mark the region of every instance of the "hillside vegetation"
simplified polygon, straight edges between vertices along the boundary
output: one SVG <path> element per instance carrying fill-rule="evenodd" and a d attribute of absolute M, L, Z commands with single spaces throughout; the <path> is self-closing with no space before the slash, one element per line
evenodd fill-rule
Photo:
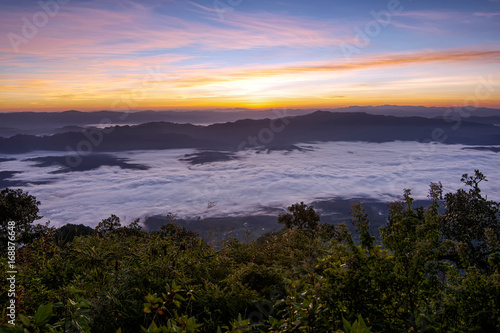
<path fill-rule="evenodd" d="M 6 189 L 0 195 L 0 219 L 1 235 L 8 235 L 8 221 L 17 222 L 16 326 L 9 325 L 6 308 L 9 303 L 6 268 L 0 271 L 2 281 L 0 301 L 3 311 L 0 332 L 313 332 L 500 332 L 500 241 L 499 204 L 484 197 L 478 185 L 487 179 L 477 170 L 474 175 L 463 175 L 464 189 L 443 195 L 440 183 L 431 183 L 429 194 L 432 203 L 427 207 L 414 207 L 410 189 L 404 191 L 402 200 L 390 204 L 388 222 L 380 230 L 380 245 L 369 231 L 369 220 L 360 204 L 352 207 L 352 222 L 358 232 L 353 235 L 345 225 L 322 224 L 314 208 L 301 203 L 290 206 L 288 214 L 278 217 L 285 229 L 250 242 L 227 238 L 217 245 L 171 222 L 166 224 L 158 231 L 144 232 L 137 221 L 124 227 L 116 216 L 103 220 L 96 229 L 69 224 L 59 229 L 32 223 L 39 218 L 36 199 L 23 191 Z M 7 267 L 7 251 L 3 245 L 2 266 Z"/>

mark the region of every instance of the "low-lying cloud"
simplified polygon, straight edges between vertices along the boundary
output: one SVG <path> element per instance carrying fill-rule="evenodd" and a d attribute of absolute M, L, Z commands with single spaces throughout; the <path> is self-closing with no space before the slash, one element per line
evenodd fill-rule
<path fill-rule="evenodd" d="M 17 170 L 23 173 L 15 174 L 11 179 L 40 185 L 28 185 L 21 187 L 41 201 L 42 221 L 50 220 L 52 224 L 57 226 L 69 223 L 82 223 L 93 227 L 101 220 L 115 214 L 126 223 L 138 218 L 171 212 L 182 217 L 198 217 L 244 215 L 264 213 L 270 208 L 284 209 L 291 204 L 300 201 L 310 202 L 315 199 L 364 197 L 390 201 L 401 196 L 404 188 L 411 188 L 416 198 L 426 198 L 430 182 L 442 181 L 445 192 L 454 191 L 461 187 L 460 178 L 463 173 L 473 174 L 475 168 L 481 170 L 489 180 L 481 186 L 489 199 L 500 200 L 500 181 L 497 170 L 500 160 L 499 153 L 466 149 L 461 145 L 421 144 L 414 142 L 369 143 L 360 142 L 332 142 L 328 143 L 307 144 L 314 150 L 259 152 L 252 150 L 237 152 L 238 158 L 227 161 L 193 165 L 181 160 L 184 155 L 197 152 L 191 149 L 183 149 L 156 151 L 138 151 L 113 154 L 130 162 L 148 166 L 148 170 L 121 169 L 115 166 L 103 166 L 96 170 L 58 174 L 53 174 L 55 167 L 40 168 L 25 159 L 41 156 L 52 156 L 61 154 L 39 152 L 15 156 L 17 160 L 0 162 L 1 170 Z"/>

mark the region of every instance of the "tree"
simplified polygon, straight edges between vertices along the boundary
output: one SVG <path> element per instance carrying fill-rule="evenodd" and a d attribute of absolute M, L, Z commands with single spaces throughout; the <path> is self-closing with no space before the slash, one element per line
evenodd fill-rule
<path fill-rule="evenodd" d="M 102 220 L 98 225 L 97 229 L 100 235 L 104 237 L 110 237 L 115 231 L 121 227 L 120 218 L 113 214 L 108 218 Z"/>
<path fill-rule="evenodd" d="M 314 210 L 314 206 L 307 206 L 303 202 L 299 203 L 294 204 L 288 208 L 289 213 L 279 216 L 278 221 L 279 224 L 285 224 L 286 228 L 291 229 L 298 229 L 313 233 L 317 230 L 320 217 Z"/>
<path fill-rule="evenodd" d="M 370 251 L 374 249 L 375 243 L 375 237 L 370 234 L 369 227 L 369 222 L 368 215 L 364 209 L 362 208 L 361 203 L 357 203 L 352 205 L 351 213 L 353 216 L 352 222 L 355 226 L 356 230 L 360 235 L 360 243 L 362 248 Z"/>
<path fill-rule="evenodd" d="M 493 201 L 489 201 L 481 195 L 481 191 L 478 184 L 483 181 L 487 181 L 486 177 L 476 169 L 474 176 L 463 175 L 461 181 L 471 188 L 467 191 L 461 188 L 455 193 L 449 193 L 445 195 L 445 204 L 446 210 L 442 217 L 440 225 L 440 230 L 444 240 L 452 240 L 456 245 L 455 262 L 462 267 L 470 265 L 474 265 L 483 270 L 489 270 L 488 257 L 498 251 L 498 242 L 494 249 L 490 247 L 494 243 L 490 239 L 500 239 L 499 204 Z"/>
<path fill-rule="evenodd" d="M 394 279 L 392 288 L 399 291 L 399 299 L 398 304 L 404 306 L 400 313 L 404 317 L 408 317 L 408 324 L 416 330 L 429 324 L 425 321 L 421 322 L 419 318 L 422 313 L 426 313 L 429 304 L 424 301 L 428 294 L 436 295 L 442 286 L 438 277 L 444 268 L 439 261 L 440 257 L 439 224 L 438 200 L 441 192 L 441 184 L 431 184 L 429 197 L 433 200 L 430 206 L 425 209 L 421 206 L 414 208 L 410 190 L 404 190 L 404 200 L 394 202 L 389 205 L 389 216 L 386 226 L 380 228 L 383 245 L 394 254 L 393 265 Z"/>
<path fill-rule="evenodd" d="M 57 245 L 62 246 L 73 241 L 75 237 L 80 236 L 85 236 L 94 234 L 94 229 L 90 227 L 81 224 L 77 225 L 73 224 L 66 224 L 58 228 L 55 232 L 55 240 Z"/>
<path fill-rule="evenodd" d="M 30 242 L 32 234 L 34 221 L 42 218 L 43 217 L 38 215 L 39 210 L 38 205 L 41 203 L 33 196 L 28 194 L 28 192 L 24 192 L 20 189 L 15 190 L 7 188 L 0 192 L 0 239 L 5 243 L 7 239 L 8 222 L 15 222 L 16 241 L 22 243 Z"/>

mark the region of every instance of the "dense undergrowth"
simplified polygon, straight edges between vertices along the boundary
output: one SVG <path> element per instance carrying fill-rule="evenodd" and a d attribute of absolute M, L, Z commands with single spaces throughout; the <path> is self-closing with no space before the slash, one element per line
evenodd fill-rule
<path fill-rule="evenodd" d="M 2 269 L 1 303 L 3 307 L 1 332 L 323 332 L 500 332 L 500 241 L 499 204 L 482 196 L 479 183 L 486 178 L 477 170 L 474 176 L 464 175 L 465 188 L 442 196 L 441 184 L 431 184 L 429 196 L 433 203 L 427 207 L 414 207 L 410 190 L 405 190 L 403 200 L 390 204 L 388 222 L 380 231 L 381 245 L 369 232 L 367 216 L 360 205 L 353 206 L 353 224 L 358 232 L 353 236 L 345 225 L 321 224 L 314 208 L 295 203 L 279 220 L 286 228 L 248 243 L 227 237 L 219 246 L 212 246 L 197 235 L 171 222 L 158 231 L 144 232 L 137 222 L 123 228 L 115 215 L 102 221 L 94 232 L 82 226 L 68 225 L 60 229 L 30 225 L 38 210 L 25 210 L 28 200 L 15 205 L 13 198 L 28 198 L 26 193 L 3 190 L 3 208 L 2 227 L 19 209 L 25 213 L 14 217 L 28 216 L 25 229 L 18 231 L 18 242 L 25 244 L 17 249 L 16 302 L 16 327 L 8 323 L 7 269 Z M 7 265 L 6 253 L 1 260 L 3 268 Z M 89 235 L 74 237 L 84 231 Z"/>

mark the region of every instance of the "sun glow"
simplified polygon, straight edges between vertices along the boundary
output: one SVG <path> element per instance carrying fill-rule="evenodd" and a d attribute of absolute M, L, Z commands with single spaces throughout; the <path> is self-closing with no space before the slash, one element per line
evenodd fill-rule
<path fill-rule="evenodd" d="M 466 11 L 450 14 L 441 11 L 413 12 L 408 8 L 402 15 L 395 15 L 382 33 L 347 59 L 340 46 L 352 42 L 356 24 L 364 19 L 358 12 L 339 16 L 324 17 L 322 10 L 315 18 L 272 11 L 264 6 L 258 14 L 241 5 L 222 20 L 209 8 L 191 3 L 179 9 L 176 2 L 168 2 L 166 12 L 160 12 L 147 4 L 131 2 L 119 10 L 105 2 L 90 1 L 68 4 L 32 37 L 14 49 L 8 38 L 1 39 L 0 111 L 32 110 L 36 111 L 76 109 L 85 110 L 113 109 L 118 105 L 124 109 L 214 108 L 287 106 L 292 107 L 335 107 L 353 104 L 359 105 L 407 103 L 417 105 L 454 105 L 475 94 L 476 89 L 484 81 L 495 81 L 479 101 L 481 106 L 500 107 L 497 78 L 490 79 L 492 73 L 500 72 L 500 35 L 496 34 L 500 16 L 481 8 L 481 17 Z M 6 36 L 11 33 L 23 34 L 23 18 L 41 9 L 35 5 L 5 7 L 8 19 L 0 21 L 0 31 Z M 440 43 L 435 43 L 437 36 L 445 36 Z M 183 15 L 169 14 L 174 9 Z"/>

